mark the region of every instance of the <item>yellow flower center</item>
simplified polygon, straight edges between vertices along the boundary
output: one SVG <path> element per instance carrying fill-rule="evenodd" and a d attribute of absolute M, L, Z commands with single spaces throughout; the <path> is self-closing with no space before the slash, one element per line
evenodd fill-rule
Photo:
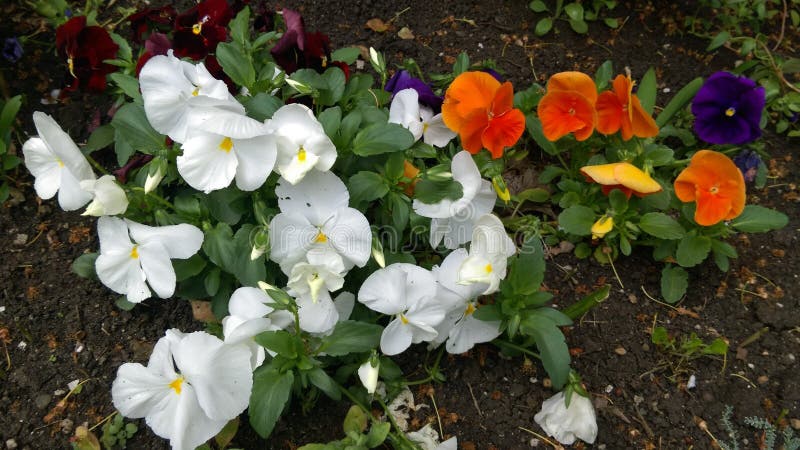
<path fill-rule="evenodd" d="M 198 22 L 200 23 L 197 23 L 192 26 L 192 30 L 193 34 L 198 35 L 201 33 L 202 29 L 202 22 Z"/>
<path fill-rule="evenodd" d="M 130 258 L 134 259 L 138 259 L 139 257 L 138 250 L 138 246 L 133 246 L 133 247 L 130 253 Z"/>
<path fill-rule="evenodd" d="M 224 138 L 219 145 L 219 149 L 228 153 L 230 152 L 233 146 L 232 140 L 228 137 L 224 137 Z"/>
<path fill-rule="evenodd" d="M 298 161 L 303 162 L 305 162 L 307 157 L 306 150 L 301 146 L 298 151 L 297 155 Z"/>
<path fill-rule="evenodd" d="M 423 122 L 423 131 L 422 129 L 423 134 L 426 133 L 429 128 L 429 123 L 425 122 L 424 124 Z"/>
<path fill-rule="evenodd" d="M 74 61 L 72 57 L 70 55 L 67 60 L 69 73 L 75 78 L 77 78 L 74 72 Z"/>
<path fill-rule="evenodd" d="M 199 87 L 196 87 L 192 92 L 192 96 L 197 96 L 199 93 Z"/>
<path fill-rule="evenodd" d="M 182 386 L 184 379 L 182 376 L 180 376 L 174 380 L 170 383 L 169 382 L 169 387 L 174 390 L 176 394 L 181 394 Z"/>
<path fill-rule="evenodd" d="M 731 117 L 735 115 L 736 111 L 736 109 L 732 107 L 730 107 L 725 110 L 725 114 L 727 117 Z"/>
<path fill-rule="evenodd" d="M 402 314 L 400 315 L 400 319 L 402 323 L 402 324 L 407 325 L 409 322 L 407 318 Z"/>
<path fill-rule="evenodd" d="M 493 268 L 491 264 L 487 264 L 485 267 L 486 274 L 487 273 L 491 273 L 493 270 Z"/>
<path fill-rule="evenodd" d="M 320 230 L 314 240 L 315 243 L 326 243 L 328 240 L 327 236 Z"/>
<path fill-rule="evenodd" d="M 465 313 L 466 316 L 468 316 L 474 313 L 476 309 L 473 305 L 472 303 L 469 303 L 466 308 Z"/>
<path fill-rule="evenodd" d="M 61 159 L 57 159 L 57 165 L 58 163 L 59 167 L 63 167 L 65 166 L 62 160 Z"/>

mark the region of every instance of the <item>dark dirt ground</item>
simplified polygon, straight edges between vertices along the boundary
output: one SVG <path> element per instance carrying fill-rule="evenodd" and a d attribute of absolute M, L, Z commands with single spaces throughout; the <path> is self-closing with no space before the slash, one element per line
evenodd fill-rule
<path fill-rule="evenodd" d="M 691 270 L 690 292 L 677 309 L 651 301 L 645 293 L 657 294 L 660 267 L 643 252 L 615 263 L 625 289 L 619 286 L 610 267 L 562 254 L 551 257 L 546 283 L 560 307 L 569 305 L 599 285 L 612 284 L 611 298 L 566 331 L 575 367 L 592 393 L 598 410 L 599 435 L 593 449 L 713 449 L 712 438 L 697 425 L 703 419 L 714 436 L 726 437 L 719 421 L 725 404 L 735 407 L 734 420 L 749 443 L 742 448 L 756 448 L 761 435 L 743 424 L 743 417 L 756 415 L 774 419 L 786 408 L 783 424 L 800 426 L 800 331 L 797 232 L 800 225 L 797 141 L 768 134 L 771 175 L 766 189 L 748 191 L 748 202 L 779 208 L 791 217 L 787 228 L 764 235 L 740 236 L 733 240 L 741 257 L 723 274 L 710 264 Z M 87 421 L 90 427 L 112 412 L 109 389 L 118 366 L 125 361 L 146 362 L 152 345 L 167 328 L 201 329 L 182 300 L 152 300 L 128 313 L 114 307 L 115 295 L 96 282 L 83 280 L 70 272 L 69 265 L 80 253 L 98 248 L 93 220 L 60 211 L 55 201 L 39 202 L 23 167 L 14 176 L 24 201 L 7 203 L 0 211 L 0 306 L 5 308 L 0 314 L 0 449 L 11 438 L 21 450 L 66 448 L 74 427 Z M 361 44 L 383 50 L 392 65 L 412 56 L 427 73 L 448 70 L 456 55 L 464 49 L 474 61 L 492 57 L 517 88 L 566 69 L 592 72 L 606 59 L 612 59 L 618 71 L 627 64 L 637 79 L 651 66 L 658 68 L 660 106 L 685 82 L 732 66 L 736 55 L 724 49 L 712 56 L 704 52 L 705 42 L 679 33 L 687 2 L 624 2 L 607 16 L 618 17 L 625 25 L 617 32 L 592 22 L 588 36 L 575 35 L 564 21 L 542 39 L 532 33 L 537 18 L 523 1 L 485 2 L 351 2 L 281 2 L 302 12 L 308 28 L 330 34 L 334 48 Z M 418 402 L 436 404 L 445 435 L 456 435 L 463 449 L 523 449 L 538 445 L 530 430 L 541 432 L 532 417 L 552 392 L 542 386 L 546 375 L 539 364 L 501 356 L 495 347 L 483 346 L 465 355 L 442 360 L 447 383 L 419 386 L 415 391 Z M 86 118 L 103 116 L 107 107 L 95 97 L 78 95 L 66 103 L 44 106 L 38 100 L 63 83 L 62 63 L 53 56 L 51 29 L 26 46 L 26 55 L 15 66 L 1 65 L 9 94 L 24 93 L 27 101 L 20 118 L 23 129 L 31 133 L 30 112 L 39 109 L 53 115 L 77 140 L 87 137 Z M 282 449 L 341 437 L 341 422 L 348 405 L 322 400 L 308 416 L 293 404 L 266 445 L 245 426 L 233 442 L 240 447 Z M 695 333 L 707 342 L 721 336 L 731 344 L 726 360 L 703 358 L 693 361 L 674 383 L 668 371 L 654 371 L 666 358 L 650 344 L 650 330 L 655 321 L 677 337 Z M 30 34 L 39 23 L 15 3 L 0 6 L 6 18 L 0 36 Z M 134 449 L 169 448 L 140 422 L 140 430 L 127 447 Z M 421 377 L 425 351 L 419 348 L 400 361 L 410 379 Z M 65 410 L 54 409 L 74 379 L 87 380 L 81 393 L 70 397 Z M 363 27 L 374 16 L 392 22 L 393 29 L 381 35 Z M 431 406 L 418 411 L 416 424 L 438 420 Z M 417 37 L 402 41 L 395 32 L 407 25 Z M 547 161 L 534 149 L 528 162 L 538 168 Z M 789 30 L 788 44 L 800 44 L 796 30 Z M 687 390 L 686 381 L 689 374 L 696 376 L 697 386 Z M 765 330 L 756 341 L 748 339 L 761 330 Z"/>

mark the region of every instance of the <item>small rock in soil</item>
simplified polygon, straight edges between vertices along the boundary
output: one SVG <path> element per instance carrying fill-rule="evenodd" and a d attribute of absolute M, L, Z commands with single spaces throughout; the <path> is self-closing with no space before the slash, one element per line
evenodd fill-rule
<path fill-rule="evenodd" d="M 72 420 L 70 419 L 63 419 L 60 423 L 61 430 L 63 434 L 68 435 L 72 433 L 73 426 L 74 424 Z"/>
<path fill-rule="evenodd" d="M 800 430 L 800 419 L 792 419 L 791 418 L 790 423 L 793 429 L 798 430 Z"/>
<path fill-rule="evenodd" d="M 621 356 L 625 355 L 627 352 L 625 348 L 623 347 L 618 347 L 613 351 L 617 354 Z"/>
<path fill-rule="evenodd" d="M 36 396 L 34 402 L 36 407 L 41 410 L 46 408 L 50 402 L 52 398 L 53 397 L 49 394 L 43 393 L 45 394 L 40 394 Z"/>
<path fill-rule="evenodd" d="M 18 448 L 18 445 L 14 439 L 9 439 L 5 442 L 7 450 L 14 450 Z"/>
<path fill-rule="evenodd" d="M 14 240 L 13 243 L 14 245 L 21 246 L 25 245 L 28 239 L 28 235 L 26 234 L 21 233 L 16 235 Z"/>

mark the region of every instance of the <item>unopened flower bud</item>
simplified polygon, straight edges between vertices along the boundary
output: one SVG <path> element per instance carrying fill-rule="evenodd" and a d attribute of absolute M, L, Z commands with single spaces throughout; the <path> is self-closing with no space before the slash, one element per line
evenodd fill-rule
<path fill-rule="evenodd" d="M 159 184 L 164 177 L 166 172 L 166 163 L 163 159 L 157 158 L 150 163 L 148 173 L 144 185 L 144 190 L 145 194 L 152 192 Z"/>
<path fill-rule="evenodd" d="M 497 175 L 492 178 L 492 184 L 494 189 L 498 196 L 503 202 L 507 204 L 510 200 L 511 195 L 503 178 L 502 175 Z"/>
<path fill-rule="evenodd" d="M 380 361 L 374 353 L 373 356 L 359 367 L 358 372 L 359 378 L 369 394 L 373 394 L 376 389 L 379 376 Z"/>

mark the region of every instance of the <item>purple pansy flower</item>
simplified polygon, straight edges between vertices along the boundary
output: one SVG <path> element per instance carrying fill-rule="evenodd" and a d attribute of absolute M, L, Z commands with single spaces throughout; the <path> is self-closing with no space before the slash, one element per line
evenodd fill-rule
<path fill-rule="evenodd" d="M 758 171 L 758 168 L 761 163 L 761 159 L 758 153 L 749 149 L 745 149 L 732 159 L 733 161 L 742 173 L 746 182 L 750 182 L 754 181 Z"/>
<path fill-rule="evenodd" d="M 11 63 L 15 63 L 22 57 L 23 53 L 23 49 L 19 41 L 16 37 L 11 37 L 5 39 L 3 44 L 2 55 L 5 59 Z"/>
<path fill-rule="evenodd" d="M 694 130 L 699 137 L 707 142 L 717 144 L 741 144 L 753 141 L 761 136 L 760 120 L 765 104 L 765 89 L 746 77 L 741 77 L 728 72 L 718 72 L 709 77 L 697 93 L 692 102 L 691 110 L 695 117 Z"/>
<path fill-rule="evenodd" d="M 433 109 L 435 113 L 440 112 L 443 98 L 435 94 L 430 86 L 421 80 L 411 76 L 406 70 L 399 70 L 389 80 L 385 86 L 385 90 L 394 94 L 404 89 L 413 88 L 418 94 L 420 103 Z"/>

